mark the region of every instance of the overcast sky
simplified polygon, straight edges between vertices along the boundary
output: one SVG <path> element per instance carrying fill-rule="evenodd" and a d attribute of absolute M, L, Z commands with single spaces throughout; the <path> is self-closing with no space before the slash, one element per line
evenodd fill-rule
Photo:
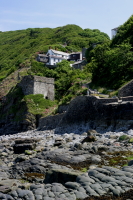
<path fill-rule="evenodd" d="M 132 15 L 133 11 L 133 0 L 66 0 L 68 1 L 62 0 L 0 0 L 0 31 L 5 31 L 18 30 L 30 28 L 41 28 L 48 27 L 53 28 L 70 24 L 75 24 L 79 26 L 84 29 L 87 28 L 94 29 L 98 29 L 101 31 L 107 33 L 111 38 L 111 29 L 117 27 L 125 22 Z"/>

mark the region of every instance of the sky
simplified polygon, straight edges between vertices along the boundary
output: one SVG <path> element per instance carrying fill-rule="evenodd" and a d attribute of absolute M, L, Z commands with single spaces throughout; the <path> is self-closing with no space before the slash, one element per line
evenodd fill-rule
<path fill-rule="evenodd" d="M 54 28 L 67 25 L 68 24 L 75 24 L 79 26 L 83 29 L 89 28 L 92 29 L 98 29 L 101 31 L 107 33 L 111 38 L 111 29 L 115 28 L 121 25 L 128 20 L 133 13 L 133 0 L 65 0 L 7 0 L 0 0 L 0 31 L 4 32 L 7 31 L 20 30 L 30 28 L 46 28 L 44 27 Z"/>

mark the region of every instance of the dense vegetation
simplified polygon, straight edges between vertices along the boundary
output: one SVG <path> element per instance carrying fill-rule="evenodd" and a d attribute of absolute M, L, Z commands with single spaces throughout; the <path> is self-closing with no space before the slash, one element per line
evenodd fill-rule
<path fill-rule="evenodd" d="M 58 27 L 53 29 L 49 28 L 39 28 L 5 32 L 0 32 L 0 80 L 1 81 L 0 89 L 5 96 L 8 92 L 6 104 L 6 108 L 1 117 L 3 120 L 12 117 L 16 121 L 25 120 L 25 115 L 27 115 L 27 110 L 34 115 L 41 115 L 46 116 L 52 113 L 59 104 L 67 104 L 74 98 L 79 95 L 86 95 L 87 90 L 86 86 L 92 80 L 92 85 L 97 87 L 101 86 L 108 89 L 114 89 L 116 90 L 125 83 L 133 78 L 133 15 L 123 25 L 119 27 L 117 35 L 110 41 L 108 35 L 97 30 L 85 29 L 84 30 L 80 27 L 75 25 L 67 25 L 62 27 Z M 81 70 L 76 70 L 70 67 L 70 62 L 66 61 L 67 60 L 58 63 L 56 69 L 49 69 L 42 63 L 36 61 L 36 57 L 38 53 L 46 53 L 49 47 L 49 46 L 65 52 L 77 51 L 81 51 L 82 47 L 87 47 L 86 55 L 87 65 Z M 30 95 L 24 96 L 21 90 L 16 85 L 18 73 L 20 77 L 21 77 L 29 74 L 55 78 L 55 97 L 56 101 L 53 102 L 49 100 L 43 99 L 43 95 Z M 11 78 L 12 83 L 10 88 L 8 83 Z M 0 110 L 4 106 L 0 105 Z M 9 79 L 4 79 L 8 76 Z M 12 89 L 9 93 L 9 88 Z M 96 47 L 93 46 L 95 42 Z M 14 82 L 14 89 L 12 87 Z M 19 71 L 15 70 L 19 69 Z M 7 75 L 11 74 L 11 76 Z"/>
<path fill-rule="evenodd" d="M 29 67 L 31 64 L 31 59 L 36 57 L 37 53 L 42 52 L 46 53 L 49 47 L 50 46 L 59 50 L 71 52 L 72 51 L 81 51 L 82 46 L 83 47 L 88 47 L 90 43 L 101 42 L 108 40 L 109 40 L 109 38 L 107 34 L 103 33 L 96 29 L 93 30 L 89 29 L 84 29 L 84 31 L 81 27 L 74 25 L 66 25 L 66 26 L 54 28 L 55 29 L 47 28 L 39 28 L 31 29 L 31 28 L 24 30 L 11 31 L 5 32 L 0 32 L 0 81 L 3 79 L 18 68 L 23 67 Z"/>
<path fill-rule="evenodd" d="M 115 37 L 110 41 L 99 44 L 93 49 L 94 48 L 89 47 L 86 54 L 87 59 L 89 63 L 87 66 L 87 70 L 91 72 L 92 72 L 92 81 L 95 85 L 99 85 L 105 87 L 113 89 L 117 89 L 125 83 L 129 81 L 133 78 L 133 16 L 131 16 L 123 25 L 118 28 L 118 31 Z"/>
<path fill-rule="evenodd" d="M 68 99 L 69 101 L 76 96 L 81 93 L 82 95 L 86 92 L 82 90 L 87 90 L 83 87 L 82 89 L 82 86 L 86 83 L 91 81 L 91 73 L 87 72 L 86 73 L 86 68 L 81 71 L 82 70 L 77 70 L 70 67 L 70 62 L 66 60 L 63 61 L 57 64 L 57 67 L 54 69 L 50 69 L 46 67 L 44 67 L 44 64 L 36 61 L 32 59 L 31 64 L 31 68 L 26 71 L 24 72 L 26 73 L 20 73 L 20 76 L 31 74 L 32 75 L 36 75 L 40 76 L 51 77 L 55 79 L 55 98 L 58 102 L 62 99 L 63 100 L 62 103 L 64 103 L 67 101 L 63 99 Z"/>

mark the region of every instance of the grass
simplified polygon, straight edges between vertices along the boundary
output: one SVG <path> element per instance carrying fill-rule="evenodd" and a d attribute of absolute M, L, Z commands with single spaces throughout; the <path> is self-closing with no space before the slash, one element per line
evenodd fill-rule
<path fill-rule="evenodd" d="M 81 172 L 87 172 L 87 168 L 83 168 L 82 167 Z"/>
<path fill-rule="evenodd" d="M 116 90 L 109 93 L 110 98 L 111 97 L 116 96 L 118 96 L 118 90 Z"/>
<path fill-rule="evenodd" d="M 131 143 L 133 143 L 133 138 L 130 138 L 128 142 Z"/>
<path fill-rule="evenodd" d="M 130 156 L 128 157 L 127 158 L 128 161 L 133 159 L 133 156 Z"/>
<path fill-rule="evenodd" d="M 31 95 L 26 95 L 24 98 L 24 99 L 26 102 L 28 109 L 29 112 L 35 115 L 39 114 L 43 116 L 46 116 L 50 114 L 54 111 L 57 106 L 57 102 L 56 101 L 52 101 L 48 99 L 44 99 L 43 95 L 41 94 L 35 94 L 37 95 L 29 94 Z"/>
<path fill-rule="evenodd" d="M 17 87 L 13 87 L 15 88 L 12 88 L 6 97 L 6 102 L 5 100 L 4 106 L 5 108 L 3 113 L 2 111 L 3 105 L 0 106 L 1 113 L 0 119 L 4 119 L 7 117 L 5 116 L 11 115 L 13 119 L 13 121 L 20 122 L 18 121 L 29 120 L 35 118 L 36 115 L 45 116 L 47 116 L 53 113 L 54 112 L 57 105 L 56 101 L 52 101 L 44 98 L 42 94 L 30 95 L 28 95 L 24 96 L 21 88 Z M 30 121 L 29 122 L 30 124 Z"/>
<path fill-rule="evenodd" d="M 28 150 L 25 150 L 25 154 L 28 155 L 32 155 L 32 152 Z"/>

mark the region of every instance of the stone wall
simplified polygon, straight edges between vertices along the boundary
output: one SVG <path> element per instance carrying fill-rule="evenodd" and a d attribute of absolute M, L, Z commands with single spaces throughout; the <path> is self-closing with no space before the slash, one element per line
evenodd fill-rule
<path fill-rule="evenodd" d="M 106 103 L 113 103 L 118 102 L 118 98 L 102 98 L 96 97 L 96 102 L 99 103 L 103 104 Z"/>
<path fill-rule="evenodd" d="M 20 83 L 19 84 L 20 87 L 22 88 L 24 95 L 35 94 L 43 94 L 45 99 L 46 98 L 47 98 L 51 100 L 54 100 L 54 80 L 53 78 L 49 78 L 37 76 L 33 76 L 29 75 L 28 76 L 24 76 Z"/>
<path fill-rule="evenodd" d="M 18 85 L 21 87 L 24 94 L 25 95 L 34 94 L 34 77 L 32 76 L 24 76 L 21 81 Z"/>
<path fill-rule="evenodd" d="M 125 85 L 121 88 L 119 89 L 118 93 L 118 97 L 122 97 L 133 96 L 133 80 L 130 81 L 130 82 Z"/>
<path fill-rule="evenodd" d="M 133 96 L 129 96 L 127 97 L 120 97 L 120 100 L 122 100 L 122 102 L 129 101 L 127 102 L 133 101 Z"/>

